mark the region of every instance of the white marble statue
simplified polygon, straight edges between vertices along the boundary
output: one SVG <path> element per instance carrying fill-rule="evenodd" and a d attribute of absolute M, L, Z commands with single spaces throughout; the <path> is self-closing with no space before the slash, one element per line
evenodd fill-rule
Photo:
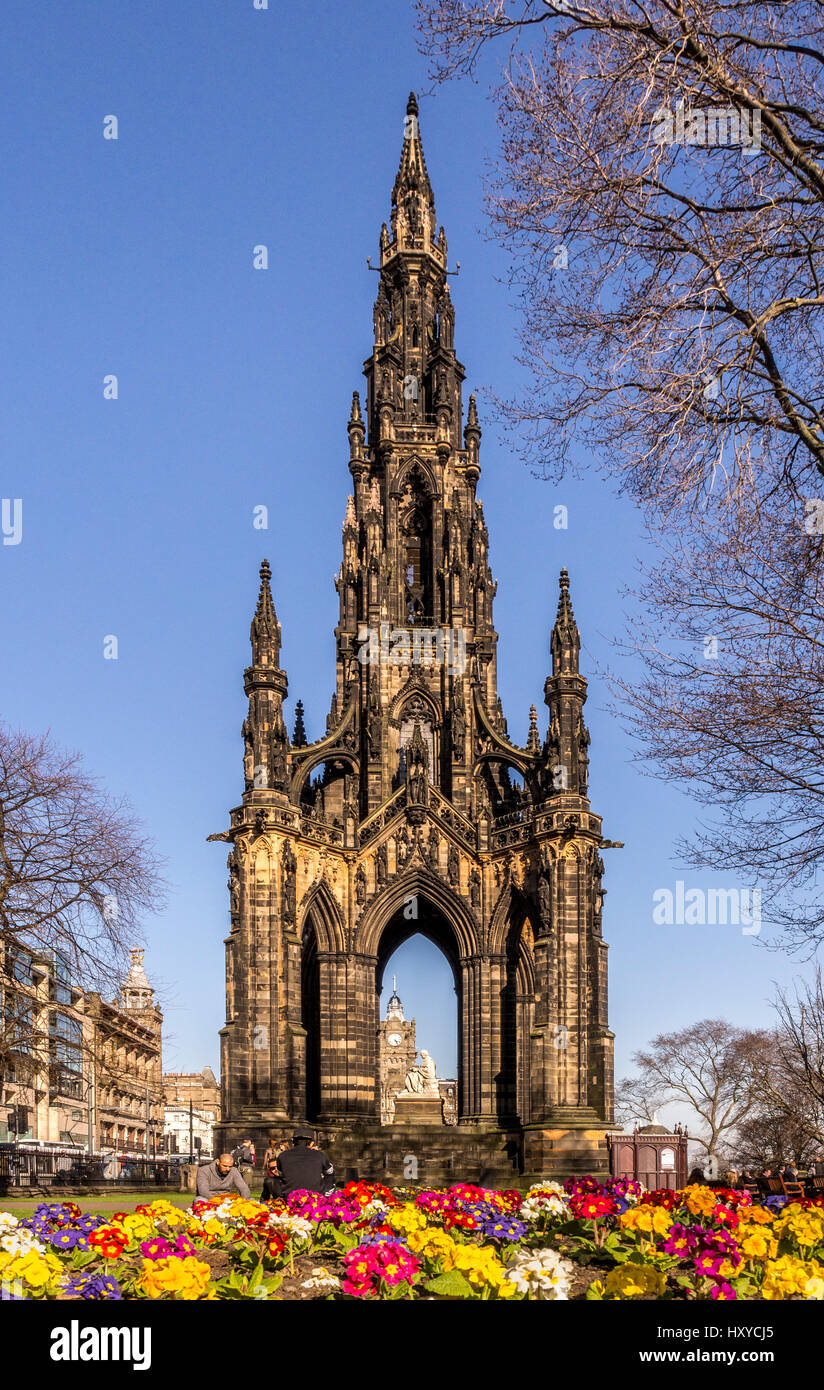
<path fill-rule="evenodd" d="M 421 1098 L 440 1098 L 440 1094 L 437 1081 L 436 1064 L 427 1050 L 421 1049 L 421 1064 L 416 1063 L 407 1074 L 404 1085 L 405 1091 Z"/>

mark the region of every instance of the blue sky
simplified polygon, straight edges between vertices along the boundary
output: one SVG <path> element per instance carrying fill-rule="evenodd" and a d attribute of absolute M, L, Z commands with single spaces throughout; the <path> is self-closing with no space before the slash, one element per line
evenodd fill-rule
<path fill-rule="evenodd" d="M 500 685 L 511 734 L 523 743 L 532 701 L 541 711 L 560 566 L 568 566 L 590 688 L 591 797 L 609 835 L 627 846 L 608 853 L 604 929 L 611 946 L 611 1010 L 619 1075 L 628 1070 L 630 1054 L 657 1032 L 717 1014 L 750 1025 L 767 1023 L 772 986 L 802 969 L 733 926 L 658 926 L 652 919 L 654 891 L 686 884 L 751 888 L 678 869 L 672 845 L 699 817 L 683 795 L 640 774 L 594 669 L 615 660 L 608 643 L 624 624 L 621 586 L 632 581 L 643 549 L 638 518 L 596 475 L 558 486 L 535 480 L 505 446 L 482 401 L 485 387 L 504 395 L 518 390 L 516 317 L 505 287 L 505 255 L 489 240 L 482 203 L 484 170 L 497 151 L 497 130 L 485 83 L 458 83 L 430 94 L 406 4 L 276 5 L 258 12 L 250 0 L 80 2 L 49 6 L 5 0 L 0 21 L 5 212 L 1 229 L 5 319 L 0 496 L 23 499 L 23 543 L 0 547 L 4 632 L 0 709 L 5 719 L 79 750 L 112 793 L 127 795 L 166 859 L 172 894 L 165 915 L 147 924 L 147 969 L 163 995 L 168 1069 L 217 1068 L 228 908 L 224 845 L 206 845 L 206 835 L 225 827 L 242 790 L 243 673 L 260 560 L 269 557 L 290 687 L 287 720 L 302 697 L 310 739 L 321 734 L 333 686 L 340 530 L 350 483 L 345 422 L 370 342 L 377 242 L 399 158 L 407 93 L 418 89 L 422 135 L 440 219 L 449 237 L 458 352 L 481 399 L 483 497 L 496 578 Z M 455 1070 L 454 998 L 446 962 L 418 937 L 392 963 L 406 1010 L 445 1076 Z M 269 246 L 270 270 L 253 270 L 252 247 Z M 253 529 L 253 507 L 269 506 L 269 532 Z M 104 400 L 103 377 L 117 374 L 118 400 Z M 118 636 L 118 660 L 103 660 L 103 641 Z M 102 138 L 108 115 L 118 116 L 119 140 Z M 568 507 L 568 530 L 552 527 L 557 504 Z"/>

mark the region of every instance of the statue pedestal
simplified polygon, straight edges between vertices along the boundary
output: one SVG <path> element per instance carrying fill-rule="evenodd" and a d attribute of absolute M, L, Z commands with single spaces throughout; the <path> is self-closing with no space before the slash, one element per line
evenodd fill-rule
<path fill-rule="evenodd" d="M 422 1124 L 443 1125 L 443 1103 L 441 1097 L 421 1097 L 410 1093 L 398 1095 L 395 1099 L 393 1125 L 418 1125 Z"/>

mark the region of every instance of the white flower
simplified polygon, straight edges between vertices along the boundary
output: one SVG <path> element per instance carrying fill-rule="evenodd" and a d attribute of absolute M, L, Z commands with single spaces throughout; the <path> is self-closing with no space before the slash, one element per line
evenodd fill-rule
<path fill-rule="evenodd" d="M 336 1290 L 340 1288 L 340 1280 L 324 1267 L 314 1267 L 309 1278 L 301 1282 L 301 1288 Z"/>
<path fill-rule="evenodd" d="M 573 1265 L 552 1248 L 533 1251 L 525 1250 L 517 1251 L 506 1272 L 505 1278 L 514 1284 L 518 1290 L 531 1298 L 546 1300 L 568 1300 L 570 1284 L 574 1269 Z"/>
<path fill-rule="evenodd" d="M 19 1223 L 19 1218 L 8 1212 L 0 1212 L 0 1232 L 16 1227 Z"/>
<path fill-rule="evenodd" d="M 286 1235 L 290 1239 L 299 1242 L 309 1239 L 314 1230 L 313 1224 L 306 1219 L 288 1212 L 274 1212 L 269 1219 L 268 1225 Z"/>
<path fill-rule="evenodd" d="M 34 1234 L 26 1229 L 12 1230 L 0 1237 L 0 1250 L 6 1253 L 17 1256 L 26 1254 L 33 1250 L 40 1251 L 42 1248 L 41 1243 Z"/>
<path fill-rule="evenodd" d="M 548 1187 L 531 1189 L 521 1206 L 519 1210 L 519 1218 L 528 1221 L 537 1221 L 540 1217 L 549 1215 L 564 1216 L 568 1213 L 568 1204 L 566 1196 L 562 1193 L 554 1190 L 550 1191 Z"/>
<path fill-rule="evenodd" d="M 365 1205 L 363 1209 L 363 1216 L 366 1217 L 385 1213 L 389 1209 L 386 1204 L 374 1197 L 370 1202 Z"/>

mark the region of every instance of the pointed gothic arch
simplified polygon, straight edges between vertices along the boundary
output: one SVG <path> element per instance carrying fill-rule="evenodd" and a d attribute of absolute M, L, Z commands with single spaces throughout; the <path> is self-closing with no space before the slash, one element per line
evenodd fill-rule
<path fill-rule="evenodd" d="M 298 935 L 302 941 L 311 924 L 314 928 L 318 942 L 318 949 L 325 952 L 344 951 L 346 947 L 346 933 L 344 921 L 340 906 L 325 878 L 321 879 L 312 885 L 301 901 L 299 909 Z"/>
<path fill-rule="evenodd" d="M 396 913 L 417 898 L 419 906 L 428 903 L 441 914 L 454 933 L 456 943 L 455 960 L 460 961 L 477 954 L 480 949 L 478 934 L 478 924 L 465 902 L 441 877 L 416 865 L 394 878 L 372 902 L 362 916 L 355 933 L 354 951 L 378 959 L 381 936 Z M 414 927 L 407 935 L 415 935 Z"/>

